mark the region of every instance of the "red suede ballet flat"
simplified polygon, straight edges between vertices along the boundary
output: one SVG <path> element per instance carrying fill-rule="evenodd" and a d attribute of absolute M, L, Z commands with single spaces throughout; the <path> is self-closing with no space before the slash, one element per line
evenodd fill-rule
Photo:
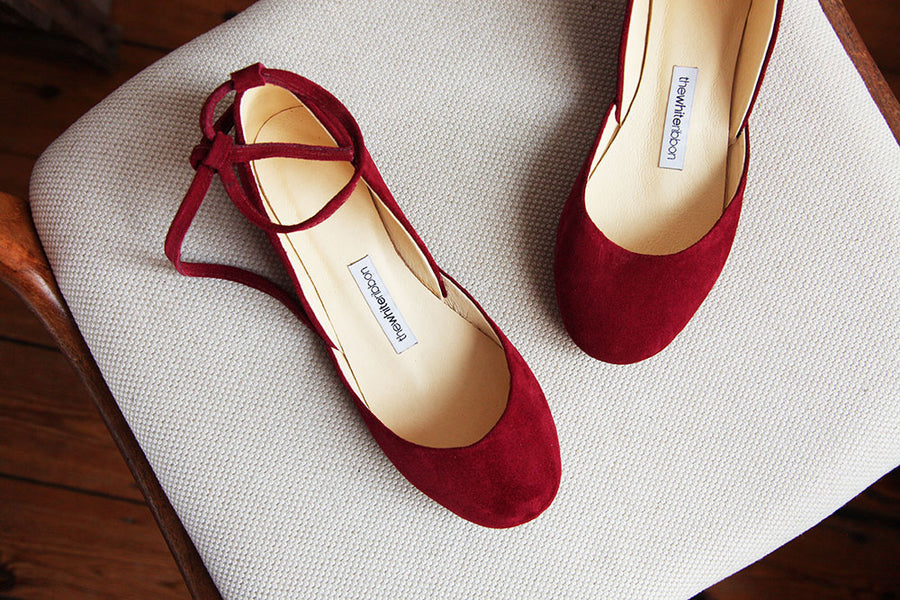
<path fill-rule="evenodd" d="M 781 11 L 781 0 L 633 0 L 629 7 L 620 53 L 618 96 L 605 115 L 599 135 L 567 201 L 560 220 L 555 255 L 555 276 L 558 305 L 566 328 L 577 345 L 592 357 L 611 363 L 631 363 L 646 359 L 666 347 L 690 321 L 721 273 L 736 232 L 746 180 L 749 151 L 747 121 L 774 44 Z"/>
<path fill-rule="evenodd" d="M 181 274 L 226 279 L 247 285 L 276 297 L 328 344 L 330 356 L 373 437 L 398 470 L 425 494 L 463 518 L 486 527 L 513 527 L 535 518 L 552 503 L 560 482 L 559 446 L 554 422 L 537 380 L 507 338 L 463 288 L 441 271 L 397 205 L 367 151 L 356 121 L 336 98 L 306 78 L 257 64 L 239 71 L 212 93 L 201 111 L 202 140 L 190 157 L 197 174 L 173 221 L 165 242 L 166 255 Z M 216 172 L 237 209 L 267 234 L 291 276 L 299 299 L 257 274 L 231 266 L 181 261 L 182 242 Z M 212 118 L 217 105 L 233 90 L 234 103 L 217 122 Z"/>

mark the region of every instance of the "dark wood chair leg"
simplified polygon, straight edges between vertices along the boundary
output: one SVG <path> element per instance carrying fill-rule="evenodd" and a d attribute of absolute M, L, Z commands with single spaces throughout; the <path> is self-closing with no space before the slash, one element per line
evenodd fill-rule
<path fill-rule="evenodd" d="M 220 600 L 220 595 L 193 544 L 163 491 L 145 456 L 112 396 L 77 327 L 60 292 L 35 230 L 27 203 L 16 197 L 0 192 L 0 280 L 16 292 L 45 325 L 63 352 L 71 362 L 89 391 L 100 414 L 131 471 L 157 522 L 193 597 L 197 599 Z"/>

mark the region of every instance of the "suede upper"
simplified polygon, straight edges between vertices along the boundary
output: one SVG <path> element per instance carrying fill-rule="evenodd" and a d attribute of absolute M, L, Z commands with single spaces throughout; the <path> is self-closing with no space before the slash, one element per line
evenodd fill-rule
<path fill-rule="evenodd" d="M 311 310 L 283 247 L 278 241 L 278 234 L 312 228 L 336 212 L 359 182 L 364 180 L 408 233 L 435 274 L 442 296 L 448 295 L 442 273 L 387 188 L 365 147 L 358 126 L 348 111 L 336 99 L 314 83 L 289 72 L 267 69 L 258 63 L 232 74 L 232 79 L 211 94 L 200 116 L 204 140 L 194 151 L 191 162 L 198 173 L 173 222 L 166 240 L 166 253 L 178 270 L 186 275 L 223 278 L 245 284 L 278 298 L 331 347 L 330 355 L 373 437 L 398 470 L 425 494 L 463 518 L 487 527 L 502 528 L 516 526 L 534 518 L 549 506 L 557 492 L 561 475 L 559 444 L 552 416 L 537 380 L 510 342 L 464 289 L 457 285 L 487 321 L 503 348 L 509 369 L 510 387 L 505 412 L 491 430 L 477 443 L 457 448 L 429 448 L 402 439 L 380 421 L 353 390 L 336 358 L 338 351 Z M 251 272 L 229 266 L 204 263 L 189 263 L 181 261 L 181 244 L 215 173 L 220 174 L 227 192 L 244 215 L 265 231 L 293 280 L 298 300 L 275 284 Z M 264 212 L 261 196 L 248 166 L 250 160 L 279 156 L 309 160 L 343 160 L 353 162 L 355 174 L 340 192 L 311 217 L 300 223 L 281 226 L 270 221 Z M 246 144 L 238 116 L 241 99 L 247 89 L 267 83 L 281 85 L 301 97 L 340 145 L 336 148 L 290 144 Z M 234 104 L 215 123 L 212 116 L 217 104 L 233 89 L 236 93 Z M 236 141 L 226 134 L 234 126 Z"/>
<path fill-rule="evenodd" d="M 685 249 L 669 255 L 645 254 L 628 250 L 611 241 L 589 216 L 585 203 L 586 186 L 593 170 L 608 146 L 615 141 L 615 128 L 622 120 L 623 106 L 631 101 L 624 97 L 625 59 L 634 2 L 629 3 L 620 45 L 617 98 L 608 109 L 592 149 L 580 172 L 562 212 L 558 229 L 554 263 L 556 297 L 564 325 L 575 343 L 590 356 L 609 363 L 624 364 L 641 361 L 660 352 L 682 331 L 709 293 L 721 273 L 733 243 L 740 216 L 750 156 L 747 122 L 775 44 L 783 3 L 779 0 L 775 3 L 773 27 L 761 60 L 758 77 L 746 103 L 735 144 L 744 136 L 744 157 L 739 181 L 721 216 L 703 237 Z M 617 176 L 630 177 L 627 171 Z"/>
<path fill-rule="evenodd" d="M 648 255 L 631 252 L 610 241 L 594 224 L 585 211 L 584 188 L 590 168 L 590 159 L 585 163 L 562 213 L 557 239 L 554 270 L 558 305 L 565 327 L 576 344 L 590 356 L 611 363 L 626 364 L 643 360 L 661 351 L 682 331 L 708 294 L 719 276 L 732 246 L 741 210 L 746 175 L 747 155 L 744 171 L 735 196 L 717 223 L 702 239 L 683 251 L 668 255 Z"/>

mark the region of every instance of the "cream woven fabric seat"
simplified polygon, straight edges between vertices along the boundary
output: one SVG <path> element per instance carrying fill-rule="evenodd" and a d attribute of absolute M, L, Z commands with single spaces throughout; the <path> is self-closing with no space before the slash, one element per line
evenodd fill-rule
<path fill-rule="evenodd" d="M 345 2 L 266 0 L 146 69 L 80 120 L 45 152 L 32 176 L 31 201 L 36 224 L 64 295 L 105 379 L 224 598 L 687 598 L 812 527 L 900 461 L 900 150 L 815 0 L 787 1 L 780 37 L 750 125 L 753 155 L 739 235 L 722 277 L 688 328 L 660 355 L 631 367 L 598 363 L 579 352 L 563 331 L 554 303 L 551 263 L 557 217 L 614 91 L 623 3 L 501 0 L 497 2 Z M 193 174 L 186 157 L 199 137 L 197 115 L 205 96 L 232 71 L 256 61 L 302 74 L 333 92 L 354 113 L 387 183 L 439 262 L 480 300 L 524 355 L 545 389 L 558 426 L 565 474 L 556 503 L 535 522 L 506 532 L 483 529 L 455 517 L 406 484 L 369 437 L 326 357 L 324 346 L 274 300 L 237 284 L 179 277 L 162 255 L 165 231 Z M 186 246 L 186 258 L 238 264 L 272 275 L 280 270 L 263 236 L 241 218 L 220 189 L 205 204 Z"/>

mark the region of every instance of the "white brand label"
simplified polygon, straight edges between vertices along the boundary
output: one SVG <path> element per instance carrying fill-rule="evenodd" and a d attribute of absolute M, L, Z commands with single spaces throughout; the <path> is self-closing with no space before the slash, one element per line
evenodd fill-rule
<path fill-rule="evenodd" d="M 687 141 L 692 107 L 698 74 L 698 68 L 692 67 L 674 66 L 670 88 L 659 163 L 659 167 L 669 169 L 682 170 L 684 166 Z"/>
<path fill-rule="evenodd" d="M 369 255 L 347 266 L 372 312 L 397 354 L 401 353 L 416 344 L 417 340 L 399 311 L 394 301 L 377 271 Z"/>

